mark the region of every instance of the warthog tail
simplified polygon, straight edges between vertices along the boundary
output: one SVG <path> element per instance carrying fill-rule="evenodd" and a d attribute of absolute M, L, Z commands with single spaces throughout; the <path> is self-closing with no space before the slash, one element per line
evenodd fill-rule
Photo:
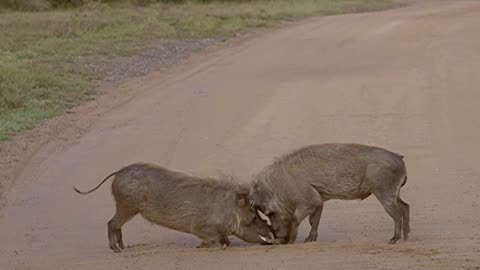
<path fill-rule="evenodd" d="M 75 187 L 72 188 L 78 193 L 84 195 L 88 194 L 96 190 L 102 185 L 111 177 L 117 174 L 123 170 L 122 168 L 121 170 L 114 172 L 109 175 L 104 179 L 94 188 L 88 191 L 81 191 Z"/>

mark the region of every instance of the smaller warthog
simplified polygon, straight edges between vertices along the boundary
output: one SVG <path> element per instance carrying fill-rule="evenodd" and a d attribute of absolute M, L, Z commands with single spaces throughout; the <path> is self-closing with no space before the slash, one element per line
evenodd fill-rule
<path fill-rule="evenodd" d="M 274 240 L 274 236 L 269 226 L 259 218 L 258 214 L 248 202 L 249 187 L 230 181 L 222 181 L 214 179 L 205 179 L 170 170 L 150 164 L 142 163 L 136 163 L 127 166 L 109 175 L 95 188 L 87 192 L 83 192 L 74 187 L 75 191 L 81 194 L 88 194 L 99 188 L 108 178 L 115 176 L 112 185 L 112 193 L 116 202 L 116 213 L 108 223 L 108 236 L 110 248 L 116 252 L 120 252 L 124 247 L 121 228 L 125 223 L 137 214 L 141 214 L 144 218 L 153 223 L 175 230 L 195 235 L 204 241 L 197 247 L 227 247 L 230 243 L 228 236 L 232 234 L 247 242 L 266 244 L 265 241 Z"/>
<path fill-rule="evenodd" d="M 355 144 L 337 144 L 333 143 L 307 146 L 287 154 L 277 160 L 272 164 L 266 167 L 257 175 L 252 184 L 252 191 L 249 198 L 250 202 L 255 208 L 263 213 L 259 217 L 271 224 L 277 239 L 271 242 L 290 243 L 295 242 L 299 224 L 308 216 L 311 227 L 310 233 L 305 242 L 316 241 L 318 227 L 324 202 L 331 199 L 351 200 L 356 199 L 364 199 L 374 194 L 395 222 L 394 235 L 389 243 L 394 244 L 401 238 L 401 231 L 403 227 L 403 236 L 406 240 L 410 231 L 409 222 L 409 205 L 399 197 L 400 189 L 407 182 L 407 171 L 403 160 L 403 156 L 377 147 Z"/>

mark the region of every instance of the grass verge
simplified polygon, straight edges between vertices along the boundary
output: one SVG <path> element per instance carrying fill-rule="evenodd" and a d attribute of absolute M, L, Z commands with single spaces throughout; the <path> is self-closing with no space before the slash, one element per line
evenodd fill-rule
<path fill-rule="evenodd" d="M 180 4 L 157 4 L 146 7 L 134 6 L 126 4 L 109 5 L 92 3 L 82 8 L 36 12 L 21 12 L 3 11 L 0 15 L 0 141 L 31 127 L 47 118 L 61 114 L 70 108 L 94 97 L 89 89 L 93 86 L 94 81 L 100 79 L 98 74 L 75 68 L 76 59 L 95 59 L 99 56 L 115 57 L 135 54 L 150 45 L 163 39 L 176 40 L 194 40 L 206 38 L 227 37 L 235 33 L 259 27 L 269 26 L 279 21 L 319 14 L 327 15 L 351 12 L 380 10 L 392 6 L 392 0 L 260 0 L 256 1 L 195 3 L 187 2 Z"/>

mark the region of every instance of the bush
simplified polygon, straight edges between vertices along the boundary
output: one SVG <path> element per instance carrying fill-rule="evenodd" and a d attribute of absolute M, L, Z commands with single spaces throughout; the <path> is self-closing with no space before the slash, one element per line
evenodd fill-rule
<path fill-rule="evenodd" d="M 81 6 L 87 3 L 92 1 L 84 0 L 47 0 L 49 3 L 53 8 L 66 7 L 76 7 Z"/>
<path fill-rule="evenodd" d="M 127 2 L 134 5 L 143 6 L 147 6 L 151 4 L 158 3 L 183 3 L 188 0 L 0 0 L 0 8 L 23 11 L 38 11 L 45 10 L 53 8 L 62 8 L 79 7 L 84 5 L 90 2 L 113 3 L 118 2 Z M 250 2 L 256 0 L 193 0 L 193 1 L 201 3 L 220 2 Z"/>
<path fill-rule="evenodd" d="M 37 11 L 46 10 L 52 7 L 50 5 L 47 0 L 0 0 L 0 9 L 7 9 L 25 11 Z"/>

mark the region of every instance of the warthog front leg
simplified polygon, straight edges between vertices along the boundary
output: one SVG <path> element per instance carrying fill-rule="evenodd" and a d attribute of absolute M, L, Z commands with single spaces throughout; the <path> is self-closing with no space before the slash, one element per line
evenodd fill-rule
<path fill-rule="evenodd" d="M 198 248 L 220 248 L 224 247 L 219 239 L 210 239 L 206 240 L 203 240 L 199 246 L 196 247 Z"/>
<path fill-rule="evenodd" d="M 202 243 L 196 248 L 223 248 L 227 247 L 230 243 L 229 239 L 226 237 L 222 236 L 218 233 L 220 229 L 216 226 L 205 226 L 203 225 L 196 228 L 193 233 L 203 240 Z"/>
<path fill-rule="evenodd" d="M 321 216 L 323 209 L 323 204 L 321 204 L 314 212 L 314 213 L 309 216 L 309 221 L 311 226 L 311 230 L 308 237 L 304 240 L 305 243 L 310 242 L 316 241 L 317 239 L 318 232 L 318 228 Z"/>
<path fill-rule="evenodd" d="M 231 243 L 229 239 L 227 238 L 229 237 L 225 237 L 222 239 L 221 240 L 222 247 L 228 247 L 230 244 Z"/>
<path fill-rule="evenodd" d="M 315 211 L 317 209 L 305 208 L 307 207 L 303 208 L 297 208 L 295 211 L 292 222 L 291 221 L 290 228 L 288 242 L 290 244 L 295 242 L 298 234 L 298 228 L 301 223 L 307 216 L 312 215 Z"/>
<path fill-rule="evenodd" d="M 290 229 L 288 240 L 288 243 L 291 244 L 295 242 L 298 234 L 298 228 L 300 224 L 301 223 L 295 220 L 291 222 Z"/>

